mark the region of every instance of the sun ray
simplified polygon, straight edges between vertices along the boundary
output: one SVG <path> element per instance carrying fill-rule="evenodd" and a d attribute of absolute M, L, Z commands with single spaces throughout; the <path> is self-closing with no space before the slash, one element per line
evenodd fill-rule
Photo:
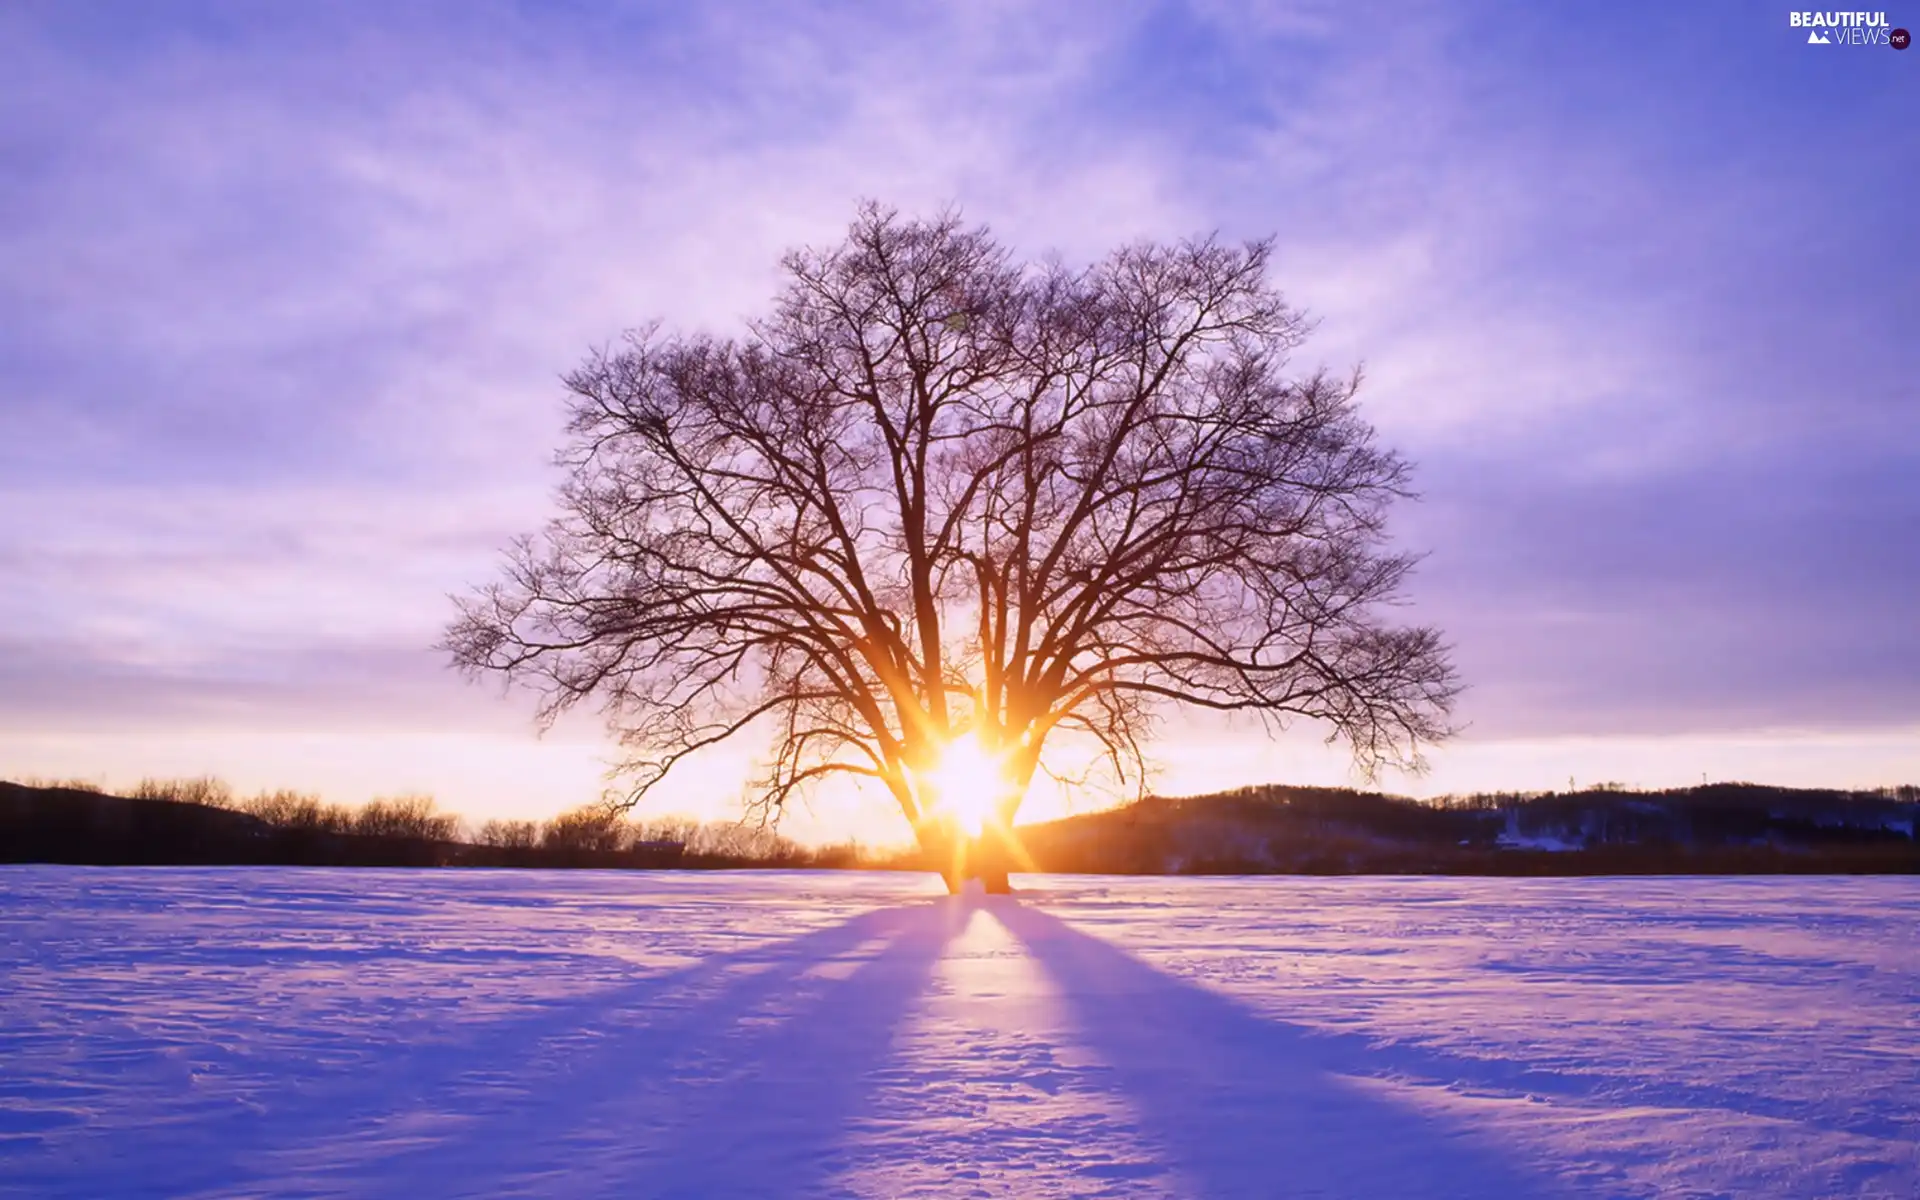
<path fill-rule="evenodd" d="M 1015 869 L 1028 873 L 1037 869 L 1033 860 L 1002 815 L 1018 806 L 1012 803 L 1018 786 L 1006 768 L 1005 756 L 993 753 L 970 731 L 947 741 L 933 766 L 910 777 L 928 816 L 949 826 L 957 836 L 952 837 L 952 877 L 966 875 L 968 853 L 982 849 L 981 838 L 988 836 L 1005 849 Z"/>
<path fill-rule="evenodd" d="M 1011 785 L 1000 759 L 986 750 L 973 734 L 965 734 L 943 746 L 938 763 L 922 777 L 931 797 L 933 810 L 955 822 L 969 837 L 978 837 L 996 814 Z"/>

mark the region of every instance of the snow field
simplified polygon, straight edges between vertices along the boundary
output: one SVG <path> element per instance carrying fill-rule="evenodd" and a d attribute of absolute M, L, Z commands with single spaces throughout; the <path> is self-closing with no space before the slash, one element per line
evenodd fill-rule
<path fill-rule="evenodd" d="M 1016 898 L 949 900 L 932 877 L 880 873 L 645 873 L 0 868 L 0 1196 L 1178 1196 L 1920 1196 L 1920 879 L 1218 879 L 1020 878 Z"/>

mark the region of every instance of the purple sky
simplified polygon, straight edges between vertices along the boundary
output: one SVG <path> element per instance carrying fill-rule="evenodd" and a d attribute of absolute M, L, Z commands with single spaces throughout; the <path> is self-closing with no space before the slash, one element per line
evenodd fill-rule
<path fill-rule="evenodd" d="M 0 776 L 217 770 L 248 786 L 285 782 L 340 794 L 425 786 L 467 813 L 553 811 L 594 787 L 594 730 L 583 724 L 531 745 L 524 704 L 460 683 L 431 649 L 455 591 L 492 573 L 495 548 L 544 516 L 561 409 L 556 378 L 589 348 L 650 317 L 728 333 L 766 304 L 782 248 L 837 238 L 861 196 L 924 212 L 953 201 L 1024 251 L 1085 258 L 1132 237 L 1277 234 L 1277 282 L 1322 320 L 1307 359 L 1369 368 L 1368 412 L 1419 465 L 1424 502 L 1401 513 L 1399 531 L 1432 555 L 1414 585 L 1416 608 L 1457 642 L 1468 734 L 1407 791 L 1729 775 L 1860 785 L 1920 778 L 1920 243 L 1920 51 L 1806 44 L 1781 5 L 1136 5 L 766 6 L 601 4 L 293 5 L 59 3 L 0 11 Z M 1169 788 L 1342 775 L 1314 742 L 1270 748 L 1224 730 L 1182 727 L 1166 755 Z M 733 799 L 722 764 L 697 780 L 695 807 Z"/>

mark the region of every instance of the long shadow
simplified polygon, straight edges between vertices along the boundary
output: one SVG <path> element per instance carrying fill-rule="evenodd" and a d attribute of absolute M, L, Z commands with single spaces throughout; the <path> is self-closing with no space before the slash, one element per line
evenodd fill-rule
<path fill-rule="evenodd" d="M 8 1171 L 39 1195 L 94 1196 L 125 1187 L 117 1181 L 139 1178 L 148 1195 L 251 1195 L 270 1182 L 278 1194 L 331 1194 L 368 1191 L 375 1183 L 361 1169 L 381 1159 L 403 1165 L 433 1161 L 457 1177 L 472 1174 L 462 1163 L 508 1162 L 512 1148 L 531 1149 L 569 1132 L 545 1116 L 556 1094 L 571 1102 L 615 1092 L 645 1070 L 651 1058 L 670 1056 L 716 1036 L 731 1017 L 788 992 L 811 964 L 845 955 L 864 944 L 924 927 L 934 906 L 922 903 L 873 910 L 785 941 L 706 958 L 688 967 L 585 993 L 528 1014 L 455 1030 L 451 1038 L 405 1047 L 378 1065 L 351 1073 L 289 1060 L 287 1086 L 260 1106 L 182 1112 L 135 1130 L 102 1131 L 71 1144 L 55 1159 L 15 1162 Z M 444 1175 L 414 1194 L 452 1195 Z"/>
<path fill-rule="evenodd" d="M 374 1143 L 360 1155 L 290 1155 L 273 1175 L 289 1188 L 375 1197 L 639 1194 L 654 1197 L 757 1195 L 807 1196 L 824 1190 L 845 1161 L 840 1151 L 903 1014 L 920 994 L 964 911 L 944 900 L 877 912 L 770 949 L 771 966 L 736 980 L 689 1007 L 671 1009 L 644 1023 L 611 1023 L 579 1061 L 503 1095 L 474 1096 L 469 1086 L 418 1098 L 427 1112 L 458 1112 L 484 1101 L 486 1115 L 414 1137 L 403 1118 L 353 1140 Z"/>
<path fill-rule="evenodd" d="M 1371 1072 L 1351 1045 L 1335 1053 L 1308 1029 L 1263 1017 L 1204 987 L 1176 979 L 1028 904 L 999 901 L 990 910 L 1060 987 L 1088 1049 L 1106 1062 L 1105 1071 L 1087 1073 L 1088 1084 L 1113 1091 L 1140 1115 L 1147 1139 L 1194 1195 L 1205 1200 L 1292 1196 L 1389 1197 L 1545 1197 L 1565 1194 L 1564 1189 L 1511 1161 L 1447 1118 L 1401 1108 L 1354 1078 Z"/>
<path fill-rule="evenodd" d="M 1539 1066 L 1522 1059 L 1480 1057 L 1402 1041 L 1384 1050 L 1366 1034 L 1315 1030 L 1308 1035 L 1320 1062 L 1343 1074 L 1382 1075 L 1467 1086 L 1477 1090 L 1546 1097 L 1575 1104 L 1680 1109 L 1711 1109 L 1793 1122 L 1821 1132 L 1896 1141 L 1912 1141 L 1920 1125 L 1912 1112 L 1885 1113 L 1859 1107 L 1850 1097 L 1800 1098 L 1765 1094 L 1685 1079 L 1637 1077 L 1616 1072 L 1566 1070 Z"/>
<path fill-rule="evenodd" d="M 673 1119 L 654 1134 L 615 1180 L 626 1192 L 670 1199 L 770 1195 L 794 1198 L 844 1194 L 832 1185 L 853 1160 L 848 1138 L 871 1113 L 880 1073 L 892 1055 L 896 1030 L 914 1003 L 928 990 L 936 964 L 972 913 L 960 901 L 935 900 L 856 972 L 825 991 L 807 1012 L 757 1036 L 734 1039 L 726 1048 L 725 1069 L 712 1083 L 687 1094 Z"/>

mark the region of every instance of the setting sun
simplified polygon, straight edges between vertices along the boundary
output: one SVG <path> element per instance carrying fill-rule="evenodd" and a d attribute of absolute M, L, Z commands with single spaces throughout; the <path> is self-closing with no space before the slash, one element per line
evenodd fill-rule
<path fill-rule="evenodd" d="M 936 767 L 922 778 L 931 800 L 930 809 L 953 819 L 968 836 L 977 837 L 994 815 L 1009 786 L 999 759 L 987 752 L 974 735 L 966 734 L 946 745 Z"/>

